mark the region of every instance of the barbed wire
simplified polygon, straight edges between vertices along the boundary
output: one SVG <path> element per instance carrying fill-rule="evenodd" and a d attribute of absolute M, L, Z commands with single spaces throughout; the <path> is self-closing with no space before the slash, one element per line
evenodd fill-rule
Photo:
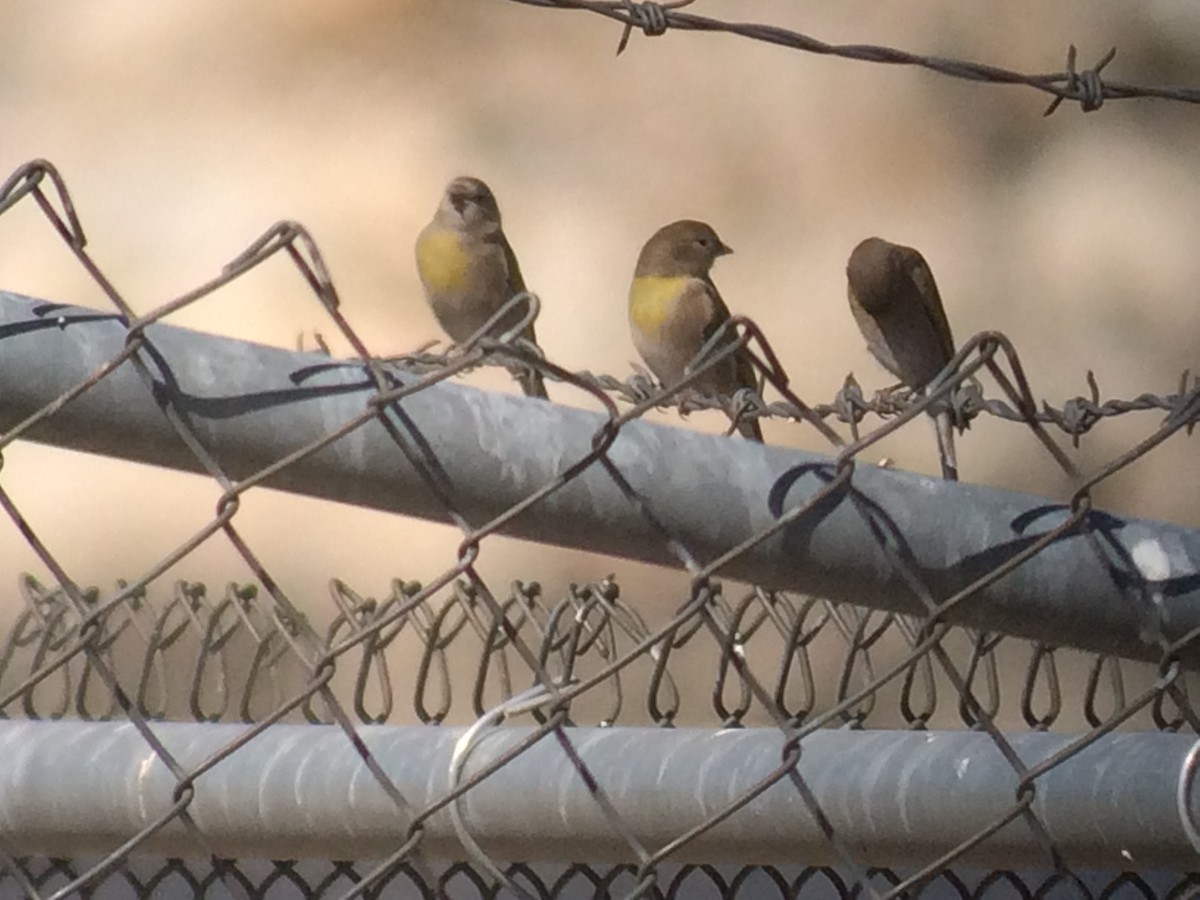
<path fill-rule="evenodd" d="M 548 9 L 588 11 L 622 23 L 624 28 L 617 50 L 619 55 L 626 47 L 634 27 L 648 36 L 660 36 L 670 30 L 726 33 L 806 52 L 877 64 L 915 66 L 954 78 L 983 83 L 1027 86 L 1054 97 L 1043 115 L 1051 115 L 1064 100 L 1078 102 L 1084 112 L 1098 111 L 1106 100 L 1144 98 L 1155 98 L 1195 104 L 1200 102 L 1200 89 L 1178 86 L 1156 87 L 1102 79 L 1101 72 L 1116 57 L 1117 49 L 1112 47 L 1092 68 L 1077 70 L 1077 50 L 1074 44 L 1068 47 L 1065 71 L 1042 74 L 1026 74 L 996 66 L 961 60 L 922 55 L 888 47 L 871 45 L 833 45 L 795 31 L 772 25 L 730 22 L 680 11 L 695 1 L 655 2 L 648 0 L 508 0 L 520 4 Z"/>
<path fill-rule="evenodd" d="M 426 859 L 427 836 L 441 812 L 453 818 L 475 883 L 523 897 L 542 895 L 520 872 L 486 853 L 459 812 L 459 803 L 538 745 L 550 745 L 570 766 L 627 863 L 630 897 L 663 892 L 662 869 L 771 789 L 786 792 L 818 829 L 844 895 L 903 897 L 953 873 L 993 835 L 1016 822 L 1059 884 L 1080 885 L 1037 803 L 1042 778 L 1068 768 L 1111 731 L 1137 721 L 1172 731 L 1200 732 L 1200 717 L 1187 696 L 1186 663 L 1200 638 L 1180 612 L 1163 615 L 1164 597 L 1185 595 L 1194 576 L 1133 555 L 1112 519 L 1092 508 L 1092 488 L 1198 421 L 1200 386 L 1185 372 L 1177 394 L 1102 402 L 1093 376 L 1090 395 L 1053 408 L 1036 400 L 1015 348 L 1004 335 L 987 331 L 966 342 L 924 395 L 880 394 L 868 402 L 851 379 L 833 403 L 812 408 L 800 398 L 762 331 L 745 316 L 730 319 L 731 341 L 698 363 L 682 383 L 658 389 L 643 374 L 624 380 L 573 372 L 510 335 L 483 336 L 447 354 L 380 359 L 352 326 L 315 241 L 298 222 L 277 222 L 208 282 L 139 316 L 95 263 L 64 180 L 50 163 L 36 159 L 0 184 L 0 215 L 25 198 L 33 202 L 116 310 L 52 328 L 61 308 L 46 305 L 0 333 L 0 362 L 8 342 L 44 340 L 66 328 L 120 327 L 123 340 L 112 356 L 0 433 L 0 450 L 66 415 L 96 388 L 130 369 L 187 458 L 222 492 L 213 515 L 136 577 L 107 592 L 81 587 L 5 486 L 17 473 L 4 469 L 0 505 L 56 583 L 52 588 L 22 579 L 25 608 L 0 652 L 0 712 L 127 718 L 171 775 L 172 799 L 163 813 L 98 862 L 57 882 L 55 897 L 96 886 L 168 826 L 181 825 L 230 890 L 243 886 L 237 868 L 222 864 L 190 813 L 208 775 L 281 721 L 333 722 L 395 818 L 399 839 L 388 856 L 348 875 L 344 897 L 366 896 L 411 867 L 426 885 L 446 885 Z M 361 369 L 368 397 L 362 408 L 235 477 L 214 451 L 173 371 L 174 361 L 149 328 L 278 256 L 289 261 L 355 356 L 289 373 L 297 385 L 323 367 Z M 367 428 L 377 432 L 460 536 L 453 560 L 422 581 L 398 581 L 380 602 L 335 581 L 329 596 L 333 613 L 324 629 L 286 594 L 236 524 L 244 494 Z M 661 513 L 614 444 L 649 408 L 678 404 L 699 377 L 733 353 L 749 354 L 764 388 L 719 403 L 732 415 L 787 416 L 819 430 L 831 448 L 816 491 L 723 543 L 702 542 Z M 950 582 L 919 556 L 900 519 L 877 503 L 855 474 L 860 455 L 877 441 L 947 403 L 965 421 L 980 413 L 1020 422 L 1076 483 L 1044 532 L 1014 521 Z M 880 699 L 893 696 L 904 729 L 923 729 L 950 716 L 985 741 L 1016 790 L 980 825 L 933 854 L 914 846 L 911 867 L 879 877 L 799 763 L 820 729 L 873 724 Z M 998 633 L 956 630 L 949 622 L 1010 576 L 1076 538 L 1099 559 L 1113 607 L 1147 611 L 1141 654 L 1154 660 L 1135 689 L 1125 664 L 1104 656 L 1089 662 L 1080 708 L 1088 726 L 1039 763 L 1020 754 L 1001 697 L 1019 695 L 1019 718 L 1032 729 L 1050 729 L 1064 716 L 1055 647 L 1028 643 L 1020 691 L 1002 690 L 998 654 L 1011 646 Z M 715 805 L 701 821 L 654 844 L 644 843 L 572 733 L 585 714 L 603 726 L 623 720 L 634 676 L 647 679 L 638 700 L 652 724 L 671 726 L 695 706 L 698 686 L 680 661 L 695 646 L 716 658 L 705 718 L 727 726 L 764 725 L 778 741 L 775 766 L 752 785 Z M 466 369 L 491 362 L 528 367 L 586 394 L 602 410 L 583 449 L 557 455 L 553 467 L 496 512 L 467 501 L 406 403 Z M 625 503 L 682 576 L 668 620 L 652 624 L 612 579 L 584 580 L 550 603 L 534 581 L 496 590 L 476 565 L 485 542 L 521 517 L 536 516 L 585 476 Z M 397 715 L 388 660 L 407 660 L 414 681 L 411 714 L 434 727 L 463 712 L 483 729 L 519 711 L 535 723 L 515 749 L 469 774 L 460 766 L 443 792 L 415 803 L 361 737 L 358 727 Z M 755 585 L 729 596 L 718 575 L 784 536 L 802 549 L 840 510 L 862 522 L 856 538 L 910 614 L 891 613 L 892 599 L 872 596 L 874 611 Z M 1078 436 L 1104 419 L 1139 409 L 1168 414 L 1147 437 L 1091 473 L 1079 473 L 1044 426 Z M 151 599 L 157 581 L 214 535 L 223 535 L 254 577 L 211 601 L 202 585 L 179 583 L 169 601 Z M 181 764 L 150 727 L 186 704 L 180 718 L 241 721 L 246 728 L 198 764 Z M 449 650 L 471 642 L 473 659 L 466 690 L 457 690 Z M 11 852 L 0 864 L 33 896 L 38 877 Z M 193 660 L 192 675 L 173 688 L 179 653 Z M 131 645 L 144 663 L 131 677 L 120 665 Z M 977 378 L 985 369 L 1001 397 L 985 400 Z M 856 429 L 868 411 L 886 420 L 866 435 Z M 243 678 L 229 677 L 234 655 L 253 662 Z M 536 298 L 518 295 L 529 317 L 536 316 Z M 354 682 L 348 696 L 334 683 L 343 674 Z M 825 420 L 850 424 L 850 441 Z M 416 640 L 417 654 L 398 652 L 405 639 Z M 1094 632 L 1117 615 L 1107 607 Z M 783 399 L 763 404 L 767 389 Z M 1002 620 L 1016 634 L 1025 623 Z"/>
<path fill-rule="evenodd" d="M 1103 420 L 1139 412 L 1160 411 L 1190 435 L 1200 417 L 1200 378 L 1186 368 L 1180 375 L 1176 391 L 1164 394 L 1144 392 L 1132 398 L 1103 398 L 1094 372 L 1090 370 L 1084 375 L 1089 395 L 1077 395 L 1055 405 L 1043 399 L 1034 415 L 1037 422 L 1053 426 L 1072 439 L 1075 446 Z M 767 401 L 759 392 L 747 390 L 737 398 L 720 398 L 690 390 L 675 398 L 663 397 L 663 386 L 639 366 L 627 377 L 576 370 L 572 376 L 597 390 L 604 390 L 621 401 L 635 405 L 653 401 L 657 408 L 686 413 L 703 410 L 719 411 L 748 418 L 800 422 L 806 421 L 806 413 L 788 401 Z M 920 394 L 903 387 L 878 390 L 868 397 L 852 373 L 847 375 L 841 389 L 829 402 L 813 404 L 808 410 L 822 419 L 832 418 L 841 424 L 858 425 L 870 414 L 884 420 L 900 417 L 923 402 Z M 981 384 L 971 381 L 950 396 L 950 405 L 957 420 L 967 424 L 983 414 L 1012 423 L 1025 423 L 1026 414 L 1001 398 L 985 398 Z M 407 374 L 426 374 L 443 370 L 459 357 L 459 347 L 435 353 L 428 344 L 411 353 L 383 358 L 379 361 Z M 509 362 L 496 358 L 483 358 L 461 371 L 469 371 L 477 366 L 511 366 Z"/>

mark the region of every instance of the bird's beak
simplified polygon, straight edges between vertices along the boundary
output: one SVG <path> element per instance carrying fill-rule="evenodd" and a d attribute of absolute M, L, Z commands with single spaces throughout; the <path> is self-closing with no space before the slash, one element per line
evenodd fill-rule
<path fill-rule="evenodd" d="M 717 252 L 717 256 L 721 256 L 731 254 L 735 251 L 734 250 L 722 242 L 719 242 L 719 246 Z"/>

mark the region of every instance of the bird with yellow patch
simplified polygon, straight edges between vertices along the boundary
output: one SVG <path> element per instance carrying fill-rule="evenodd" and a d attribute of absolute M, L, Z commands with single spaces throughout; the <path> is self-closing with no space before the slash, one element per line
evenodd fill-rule
<path fill-rule="evenodd" d="M 498 204 L 490 188 L 481 180 L 471 177 L 459 177 L 450 182 L 432 219 L 419 234 L 415 246 L 417 269 L 428 302 L 441 327 L 452 340 L 460 343 L 468 340 L 515 295 L 525 290 L 525 285 L 514 253 L 502 229 Z M 536 370 L 523 367 L 516 371 L 516 378 L 527 395 L 546 399 L 547 395 L 542 375 Z M 514 327 L 526 311 L 516 306 L 492 327 L 491 334 L 499 335 Z M 531 343 L 537 343 L 532 322 L 520 334 Z"/>
<path fill-rule="evenodd" d="M 924 389 L 955 355 L 955 349 L 950 327 L 931 269 L 919 251 L 872 236 L 860 242 L 851 253 L 847 266 L 848 296 L 851 312 L 867 343 L 868 349 L 878 362 L 914 392 Z M 944 411 L 934 416 L 944 478 L 958 480 L 950 412 Z"/>
<path fill-rule="evenodd" d="M 675 385 L 693 370 L 697 355 L 730 314 L 709 274 L 716 259 L 731 252 L 708 223 L 683 219 L 662 227 L 646 242 L 639 255 L 629 295 L 629 318 L 634 345 L 650 370 L 667 387 Z M 704 395 L 730 397 L 742 388 L 756 388 L 755 368 L 746 352 L 740 350 L 704 373 L 692 386 Z M 762 441 L 762 432 L 756 419 L 741 419 L 736 423 L 739 433 L 751 440 Z M 730 331 L 721 346 L 727 346 L 737 339 Z"/>

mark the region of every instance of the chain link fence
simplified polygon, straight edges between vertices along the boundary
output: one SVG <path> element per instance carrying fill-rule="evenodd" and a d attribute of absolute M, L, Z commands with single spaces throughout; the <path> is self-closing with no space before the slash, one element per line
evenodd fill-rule
<path fill-rule="evenodd" d="M 969 339 L 928 395 L 865 394 L 853 379 L 827 404 L 802 400 L 758 327 L 743 316 L 730 321 L 737 339 L 705 365 L 747 348 L 763 388 L 718 401 L 635 374 L 624 379 L 571 371 L 512 336 L 482 336 L 462 347 L 379 359 L 350 322 L 316 244 L 298 223 L 277 223 L 206 284 L 140 316 L 95 263 L 63 177 L 48 161 L 22 165 L 0 188 L 0 212 L 34 204 L 112 305 L 101 312 L 0 292 L 0 449 L 25 439 L 200 473 L 222 491 L 213 515 L 131 581 L 88 588 L 63 564 L 56 538 L 26 516 L 11 487 L 37 474 L 9 466 L 0 475 L 0 505 L 54 581 L 8 570 L 18 594 L 1 648 L 0 892 L 7 896 L 828 897 L 1191 896 L 1198 891 L 1194 670 L 1200 655 L 1200 532 L 1164 523 L 1116 517 L 1092 506 L 1093 489 L 1200 420 L 1200 380 L 1185 372 L 1163 392 L 1105 400 L 1089 374 L 1089 394 L 1052 405 L 1035 394 L 1012 342 L 997 332 Z M 453 524 L 462 536 L 455 556 L 373 598 L 336 579 L 321 611 L 301 611 L 238 528 L 242 498 L 262 486 Z M 1075 487 L 1055 500 L 925 479 L 862 461 L 868 448 L 944 404 L 964 423 L 985 415 L 1025 430 Z M 276 256 L 291 261 L 355 358 L 279 350 L 187 331 L 165 321 Z M 495 585 L 477 567 L 482 546 L 501 533 L 675 568 L 671 613 L 602 574 L 551 597 L 534 578 Z M 716 406 L 731 414 L 789 420 L 828 441 L 828 455 L 761 446 L 641 422 L 648 409 Z M 599 413 L 461 387 L 452 376 L 480 365 L 530 366 L 594 400 Z M 166 583 L 170 570 L 213 537 L 227 541 L 248 567 L 245 584 Z M 1148 421 L 1143 438 L 1093 471 L 1080 473 L 1068 446 L 1114 415 Z M 666 4 L 546 2 L 535 5 L 593 9 L 647 31 L 707 26 Z M 1066 98 L 1134 95 L 1073 69 L 1034 85 Z M 525 293 L 511 302 L 536 317 L 538 298 Z"/>

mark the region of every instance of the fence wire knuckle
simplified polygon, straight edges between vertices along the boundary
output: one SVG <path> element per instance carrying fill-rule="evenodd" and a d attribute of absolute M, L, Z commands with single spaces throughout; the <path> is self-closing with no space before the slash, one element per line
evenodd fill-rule
<path fill-rule="evenodd" d="M 630 0 L 507 0 L 520 4 L 552 9 L 589 11 L 622 23 L 623 29 L 617 52 L 618 56 L 626 49 L 633 29 L 637 28 L 650 37 L 664 34 L 667 30 L 702 31 L 724 33 L 805 52 L 876 64 L 920 67 L 949 77 L 981 83 L 1019 85 L 1053 96 L 1043 115 L 1050 116 L 1065 100 L 1076 101 L 1084 113 L 1099 110 L 1108 99 L 1155 98 L 1194 104 L 1200 103 L 1200 89 L 1177 86 L 1155 87 L 1103 80 L 1101 72 L 1116 57 L 1117 49 L 1112 47 L 1089 69 L 1077 70 L 1077 47 L 1069 45 L 1065 71 L 1048 74 L 1027 74 L 992 65 L 965 60 L 928 56 L 884 46 L 862 45 L 832 45 L 796 31 L 764 24 L 725 21 L 681 11 L 681 7 L 690 5 L 693 0 L 671 3 Z"/>
<path fill-rule="evenodd" d="M 109 355 L 86 371 L 64 356 L 35 402 L 0 393 L 0 506 L 48 576 L 22 575 L 0 648 L 0 725 L 64 730 L 116 784 L 128 759 L 140 755 L 148 781 L 139 816 L 101 848 L 56 860 L 20 833 L 0 835 L 0 878 L 28 897 L 124 889 L 148 897 L 166 884 L 260 896 L 278 884 L 308 896 L 420 895 L 607 896 L 906 896 L 934 888 L 965 896 L 1074 890 L 1093 896 L 1138 883 L 1138 872 L 1096 869 L 1102 853 L 1073 827 L 1071 802 L 1120 787 L 1094 757 L 1158 774 L 1177 764 L 1190 785 L 1198 756 L 1174 740 L 1200 731 L 1191 675 L 1200 663 L 1200 621 L 1179 604 L 1197 588 L 1172 548 L 1191 533 L 1099 511 L 1094 489 L 1200 421 L 1200 379 L 1185 370 L 1172 391 L 1106 399 L 1092 371 L 1081 394 L 1054 404 L 1036 391 L 1010 338 L 990 330 L 970 337 L 924 391 L 890 388 L 869 395 L 851 373 L 827 404 L 804 399 L 760 326 L 735 315 L 714 334 L 677 384 L 661 385 L 640 369 L 626 376 L 571 371 L 527 338 L 541 310 L 537 294 L 518 292 L 467 342 L 378 357 L 355 326 L 314 237 L 297 221 L 275 222 L 206 282 L 139 315 L 93 260 L 65 179 L 49 161 L 32 160 L 0 184 L 0 216 L 24 204 L 37 210 L 112 304 L 108 314 L 0 295 L 0 384 L 8 349 L 92 335 Z M 1 455 L 13 440 L 47 440 L 113 392 L 156 410 L 164 463 L 197 472 L 219 488 L 212 512 L 132 578 L 99 587 L 80 584 L 60 558 L 55 526 L 33 522 L 9 489 L 26 476 Z M 328 466 L 349 443 L 368 441 L 405 480 L 352 495 L 369 506 L 385 493 L 422 496 L 417 514 L 447 522 L 458 534 L 454 551 L 373 595 L 334 577 L 317 603 L 298 603 L 243 532 L 243 496 L 266 485 L 335 497 Z M 941 504 L 946 523 L 913 518 L 898 474 L 867 463 L 864 453 L 917 420 L 947 414 L 961 433 L 982 416 L 1032 435 L 1039 453 L 1071 479 L 1069 496 L 1013 513 L 988 543 L 959 558 L 928 536 L 977 529 L 983 513 Z M 278 257 L 297 269 L 301 291 L 353 350 L 349 359 L 276 351 L 289 367 L 276 385 L 239 383 L 228 398 L 196 395 L 189 379 L 190 336 L 168 320 Z M 1081 71 L 1072 45 L 1064 72 L 1038 76 L 878 47 L 829 45 L 783 28 L 719 21 L 684 11 L 694 0 L 513 0 L 538 7 L 588 10 L 622 23 L 621 53 L 634 28 L 652 37 L 671 29 L 720 31 L 827 55 L 925 68 L 974 81 L 1024 84 L 1094 111 L 1110 99 L 1156 95 L 1197 102 L 1186 90 L 1138 88 L 1101 79 L 1116 50 Z M 218 828 L 217 784 L 318 743 L 313 762 L 297 763 L 294 798 L 307 790 L 303 772 L 350 773 L 370 824 L 354 838 L 322 824 L 331 853 L 286 853 L 279 835 L 235 838 Z M 642 447 L 670 447 L 684 459 L 693 440 L 732 458 L 729 479 L 749 478 L 777 452 L 731 438 L 685 436 L 640 422 L 652 411 L 705 412 L 818 430 L 828 455 L 795 458 L 745 510 L 720 499 L 668 493 Z M 652 597 L 612 573 L 566 585 L 515 577 L 502 587 L 480 566 L 503 533 L 673 565 L 674 592 Z M 936 778 L 955 769 L 967 781 L 986 768 L 988 798 L 958 831 L 934 822 L 906 856 L 876 845 L 835 791 L 872 791 L 872 803 L 955 806 L 957 783 Z M 497 427 L 484 454 L 466 458 L 430 422 L 490 421 L 500 403 L 510 431 L 540 415 L 566 417 L 550 463 Z M 599 413 L 470 391 L 451 380 L 482 365 L 529 372 L 586 396 Z M 210 540 L 223 540 L 244 564 L 248 579 L 218 588 L 164 577 Z M 1085 473 L 1068 452 L 1110 418 L 1153 415 L 1145 436 Z M 1109 595 L 1093 629 L 1060 625 L 1083 609 L 1053 565 L 1099 570 Z M 275 416 L 250 464 L 231 452 L 208 411 L 235 422 Z M 1142 880 L 1148 896 L 1194 891 L 1198 878 L 1160 853 Z M 737 357 L 753 365 L 755 385 L 721 397 L 699 390 L 705 374 Z M 1181 807 L 1186 833 L 1144 839 L 1139 853 L 1198 844 L 1191 793 Z M 785 814 L 805 860 L 751 823 Z M 549 825 L 548 786 L 570 792 L 575 826 Z M 102 731 L 110 721 L 131 726 L 121 761 L 104 760 Z M 352 397 L 314 427 L 287 406 Z M 1019 587 L 1040 578 L 1063 609 L 1040 608 Z M 62 794 L 102 818 L 82 784 L 63 775 Z M 908 773 L 903 741 L 929 736 L 906 753 L 939 761 Z M 282 405 L 239 406 L 234 397 L 274 391 Z M 1000 833 L 1020 844 L 1019 866 L 996 854 Z M 527 815 L 536 840 L 502 824 Z M 1121 755 L 1121 738 L 1147 742 L 1138 755 Z M 1142 840 L 1114 821 L 1115 841 Z M 929 482 L 930 495 L 970 488 Z M 305 815 L 339 815 L 322 800 Z M 778 864 L 736 864 L 750 855 Z"/>

